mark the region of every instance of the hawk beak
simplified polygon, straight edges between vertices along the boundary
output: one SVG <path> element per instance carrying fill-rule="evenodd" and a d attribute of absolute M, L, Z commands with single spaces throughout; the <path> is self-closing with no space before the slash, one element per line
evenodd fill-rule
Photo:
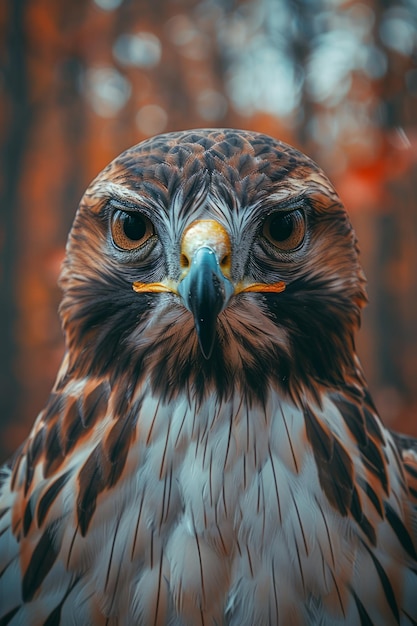
<path fill-rule="evenodd" d="M 223 227 L 217 222 L 213 220 L 197 220 L 184 233 L 181 246 L 181 255 L 182 275 L 178 288 L 178 292 L 184 304 L 193 315 L 200 348 L 204 357 L 208 360 L 212 354 L 216 333 L 217 317 L 226 307 L 231 297 L 234 293 L 234 287 L 230 279 L 230 268 L 231 248 L 229 236 Z"/>
<path fill-rule="evenodd" d="M 133 288 L 137 293 L 152 292 L 171 292 L 179 295 L 185 307 L 192 313 L 200 348 L 204 357 L 209 360 L 213 350 L 216 334 L 217 317 L 227 306 L 232 296 L 240 293 L 251 292 L 279 293 L 285 289 L 285 283 L 281 281 L 273 283 L 260 283 L 244 281 L 234 284 L 231 279 L 231 244 L 229 236 L 224 227 L 215 220 L 197 220 L 186 229 L 182 237 L 180 258 L 181 274 L 179 282 L 170 279 L 157 283 L 133 282 Z"/>

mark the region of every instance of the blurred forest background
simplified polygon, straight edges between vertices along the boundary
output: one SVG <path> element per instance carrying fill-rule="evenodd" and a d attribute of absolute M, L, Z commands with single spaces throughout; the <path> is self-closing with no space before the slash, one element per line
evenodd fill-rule
<path fill-rule="evenodd" d="M 51 389 L 64 349 L 57 309 L 60 298 L 57 282 L 67 234 L 80 198 L 89 181 L 120 151 L 156 133 L 194 127 L 242 127 L 265 132 L 299 147 L 325 168 L 347 206 L 359 238 L 370 300 L 358 341 L 359 351 L 374 399 L 386 424 L 417 436 L 417 0 L 81 0 L 4 0 L 0 5 L 0 184 L 0 456 L 2 460 L 22 442 Z"/>

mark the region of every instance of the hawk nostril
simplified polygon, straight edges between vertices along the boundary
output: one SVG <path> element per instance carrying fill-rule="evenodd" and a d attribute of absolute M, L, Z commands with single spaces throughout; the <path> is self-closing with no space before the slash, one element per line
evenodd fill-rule
<path fill-rule="evenodd" d="M 230 263 L 230 256 L 231 255 L 227 254 L 221 259 L 220 266 L 223 267 L 228 267 Z"/>

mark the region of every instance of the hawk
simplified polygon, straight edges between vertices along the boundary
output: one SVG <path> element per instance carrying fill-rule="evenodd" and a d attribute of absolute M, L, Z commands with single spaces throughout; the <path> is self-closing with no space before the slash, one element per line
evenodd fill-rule
<path fill-rule="evenodd" d="M 94 180 L 82 199 L 69 238 L 60 283 L 64 294 L 60 309 L 67 350 L 47 405 L 38 417 L 26 442 L 2 471 L 0 509 L 0 624 L 18 625 L 267 625 L 417 624 L 417 442 L 392 433 L 382 425 L 368 391 L 353 342 L 366 296 L 355 236 L 341 200 L 320 168 L 296 149 L 260 133 L 228 129 L 207 129 L 163 134 L 123 152 Z"/>

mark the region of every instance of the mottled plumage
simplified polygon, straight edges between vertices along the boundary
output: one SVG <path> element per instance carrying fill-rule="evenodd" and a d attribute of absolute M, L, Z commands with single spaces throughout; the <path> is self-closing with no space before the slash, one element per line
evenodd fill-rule
<path fill-rule="evenodd" d="M 285 144 L 255 132 L 231 130 L 200 130 L 162 135 L 125 151 L 96 178 L 83 197 L 70 234 L 61 279 L 63 298 L 60 311 L 68 349 L 53 390 L 30 435 L 1 475 L 0 522 L 0 624 L 14 625 L 251 625 L 417 624 L 417 442 L 389 432 L 379 420 L 355 353 L 354 337 L 366 298 L 354 233 L 339 197 L 321 170 L 307 157 Z"/>

